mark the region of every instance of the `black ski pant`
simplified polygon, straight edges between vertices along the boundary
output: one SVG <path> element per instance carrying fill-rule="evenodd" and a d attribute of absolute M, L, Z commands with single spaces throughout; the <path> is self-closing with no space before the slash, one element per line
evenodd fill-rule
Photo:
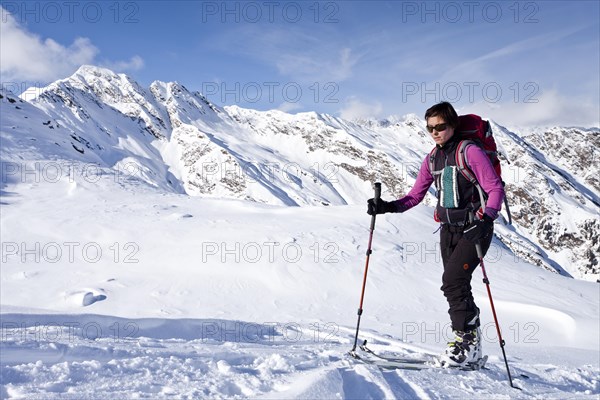
<path fill-rule="evenodd" d="M 442 279 L 443 284 L 441 288 L 449 304 L 449 312 L 453 330 L 465 331 L 475 329 L 479 324 L 479 310 L 474 301 L 471 288 L 471 281 L 472 275 L 479 263 L 475 245 L 463 239 L 463 227 L 457 227 L 443 224 L 440 235 L 441 252 L 444 268 Z M 484 256 L 490 246 L 493 235 L 481 243 Z"/>

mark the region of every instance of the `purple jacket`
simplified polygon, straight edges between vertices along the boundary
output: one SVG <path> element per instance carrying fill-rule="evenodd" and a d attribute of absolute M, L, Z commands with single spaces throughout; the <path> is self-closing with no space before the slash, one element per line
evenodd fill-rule
<path fill-rule="evenodd" d="M 466 158 L 469 167 L 473 172 L 477 180 L 488 197 L 484 213 L 493 219 L 497 218 L 499 212 L 505 195 L 504 189 L 501 181 L 498 177 L 486 153 L 479 146 L 471 145 L 466 147 Z M 419 204 L 424 198 L 434 179 L 431 173 L 429 165 L 429 154 L 427 154 L 421 165 L 416 181 L 413 187 L 407 195 L 395 201 L 396 206 L 399 212 L 403 212 Z"/>

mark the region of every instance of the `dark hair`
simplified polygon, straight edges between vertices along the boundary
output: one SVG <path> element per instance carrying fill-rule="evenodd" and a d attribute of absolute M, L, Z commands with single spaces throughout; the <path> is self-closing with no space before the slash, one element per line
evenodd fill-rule
<path fill-rule="evenodd" d="M 427 110 L 425 114 L 425 120 L 431 117 L 437 116 L 441 118 L 454 129 L 458 126 L 458 116 L 453 106 L 448 102 L 444 101 L 434 105 Z"/>

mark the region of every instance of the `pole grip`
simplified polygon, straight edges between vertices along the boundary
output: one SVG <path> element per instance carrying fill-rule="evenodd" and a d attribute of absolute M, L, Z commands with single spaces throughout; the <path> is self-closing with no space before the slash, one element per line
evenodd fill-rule
<path fill-rule="evenodd" d="M 374 200 L 376 204 L 378 199 L 379 200 L 381 196 L 381 183 L 379 182 L 375 182 L 373 186 L 374 188 Z M 375 228 L 376 215 L 374 214 L 371 219 L 370 231 L 373 232 Z M 368 253 L 370 253 L 370 249 L 369 247 Z"/>
<path fill-rule="evenodd" d="M 381 196 L 381 183 L 379 182 L 375 182 L 373 186 L 374 188 L 374 199 L 378 200 Z"/>
<path fill-rule="evenodd" d="M 481 245 L 478 241 L 475 245 L 478 258 L 481 260 L 484 258 L 483 253 Z"/>

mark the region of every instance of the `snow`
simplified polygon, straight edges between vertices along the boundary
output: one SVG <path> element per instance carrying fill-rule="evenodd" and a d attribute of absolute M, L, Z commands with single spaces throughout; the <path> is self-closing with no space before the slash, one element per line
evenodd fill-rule
<path fill-rule="evenodd" d="M 417 116 L 353 122 L 314 113 L 291 114 L 216 107 L 178 83 L 154 82 L 147 91 L 125 76 L 95 67 L 83 67 L 73 76 L 38 92 L 35 101 L 1 101 L 1 177 L 0 358 L 1 398 L 266 398 L 444 398 L 598 398 L 600 394 L 600 293 L 597 283 L 569 277 L 577 270 L 573 247 L 544 251 L 540 237 L 552 243 L 598 214 L 596 189 L 583 190 L 587 178 L 555 153 L 549 159 L 514 132 L 495 126 L 502 147 L 527 168 L 527 180 L 509 182 L 538 198 L 550 187 L 556 192 L 542 199 L 548 218 L 508 227 L 497 221 L 496 236 L 485 263 L 514 381 L 523 391 L 510 388 L 480 268 L 474 274 L 472 290 L 482 313 L 483 349 L 489 355 L 488 370 L 462 373 L 454 370 L 392 371 L 362 364 L 347 355 L 353 344 L 370 221 L 364 202 L 372 192 L 369 180 L 382 179 L 385 199 L 410 187 L 416 169 L 430 145 Z M 446 302 L 440 290 L 442 269 L 433 210 L 427 202 L 404 214 L 384 215 L 377 218 L 359 338 L 379 352 L 414 357 L 440 354 L 451 336 Z M 242 172 L 226 183 L 201 178 L 207 163 Z M 513 204 L 516 213 L 532 205 L 524 201 Z M 548 225 L 553 235 L 538 235 Z M 274 162 L 288 169 L 269 170 Z"/>
<path fill-rule="evenodd" d="M 497 241 L 489 254 L 486 265 L 515 383 L 524 389 L 521 393 L 509 387 L 480 271 L 474 277 L 474 295 L 482 311 L 484 346 L 490 370 L 458 373 L 450 370 L 387 371 L 358 363 L 346 355 L 352 344 L 370 219 L 362 206 L 298 207 L 270 206 L 236 200 L 194 198 L 183 194 L 165 193 L 144 183 L 122 185 L 104 173 L 95 183 L 75 175 L 72 182 L 14 183 L 4 189 L 13 195 L 3 198 L 2 217 L 3 254 L 1 303 L 2 307 L 2 395 L 6 398 L 391 398 L 565 398 L 598 398 L 599 296 L 597 283 L 574 280 L 538 268 L 518 259 Z M 376 227 L 360 335 L 377 351 L 417 356 L 441 352 L 450 334 L 445 302 L 440 291 L 441 268 L 429 207 L 421 206 L 408 214 L 379 216 Z"/>

